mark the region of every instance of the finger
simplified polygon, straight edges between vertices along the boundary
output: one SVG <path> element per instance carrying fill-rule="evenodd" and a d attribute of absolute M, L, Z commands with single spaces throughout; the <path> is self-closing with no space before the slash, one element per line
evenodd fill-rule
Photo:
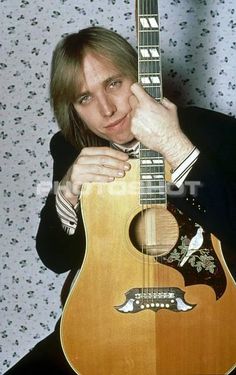
<path fill-rule="evenodd" d="M 111 168 L 107 166 L 101 165 L 90 165 L 88 169 L 88 166 L 80 168 L 80 179 L 84 174 L 84 176 L 88 175 L 92 176 L 115 177 L 122 177 L 125 175 L 125 171 L 122 169 L 117 169 Z"/>
<path fill-rule="evenodd" d="M 135 95 L 136 99 L 140 102 L 142 102 L 148 99 L 150 100 L 150 96 L 146 92 L 140 84 L 136 83 L 135 83 L 131 85 L 131 90 L 134 95 Z"/>
<path fill-rule="evenodd" d="M 130 164 L 126 161 L 104 155 L 80 155 L 77 159 L 74 165 L 79 166 L 84 166 L 87 168 L 92 165 L 96 166 L 100 166 L 110 168 L 117 170 L 121 170 L 121 171 L 130 169 Z"/>
<path fill-rule="evenodd" d="M 91 166 L 88 168 L 81 168 L 79 174 L 73 176 L 73 181 L 71 185 L 73 189 L 73 185 L 78 190 L 77 186 L 81 187 L 84 183 L 99 182 L 106 182 L 113 181 L 117 178 L 121 178 L 125 176 L 125 171 L 120 171 L 114 170 L 110 168 L 100 167 L 102 166 L 93 165 L 95 166 Z"/>
<path fill-rule="evenodd" d="M 115 180 L 115 177 L 111 176 L 103 175 L 96 175 L 94 174 L 89 177 L 88 178 L 86 182 L 99 182 L 97 183 L 111 182 Z"/>
<path fill-rule="evenodd" d="M 129 103 L 132 110 L 133 110 L 137 107 L 138 103 L 138 101 L 135 95 L 131 95 L 129 98 Z"/>
<path fill-rule="evenodd" d="M 167 109 L 172 109 L 176 107 L 175 104 L 165 97 L 163 97 L 160 102 L 160 104 L 161 104 Z"/>
<path fill-rule="evenodd" d="M 79 156 L 86 156 L 84 155 L 91 156 L 105 156 L 124 161 L 128 160 L 128 155 L 122 151 L 117 150 L 109 147 L 86 147 L 84 148 L 83 148 Z"/>

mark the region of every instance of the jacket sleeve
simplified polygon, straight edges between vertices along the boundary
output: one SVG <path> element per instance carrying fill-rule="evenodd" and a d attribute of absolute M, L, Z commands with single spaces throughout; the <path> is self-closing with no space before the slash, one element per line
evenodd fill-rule
<path fill-rule="evenodd" d="M 50 143 L 50 149 L 53 159 L 53 187 L 48 196 L 45 204 L 41 211 L 39 226 L 36 237 L 36 248 L 40 258 L 46 267 L 57 273 L 61 273 L 73 269 L 78 269 L 83 261 L 85 246 L 85 241 L 84 228 L 80 210 L 78 210 L 78 224 L 75 233 L 69 236 L 63 228 L 60 220 L 56 211 L 55 193 L 56 187 L 65 174 L 66 172 L 77 156 L 78 152 L 64 139 L 60 132 L 54 135 Z"/>
<path fill-rule="evenodd" d="M 228 179 L 236 181 L 236 170 L 235 166 L 236 156 L 236 118 L 217 112 L 206 109 L 194 107 L 188 107 L 184 109 L 179 107 L 178 111 L 178 115 L 182 130 L 203 155 L 210 160 L 221 173 L 223 175 Z"/>
<path fill-rule="evenodd" d="M 188 175 L 182 188 L 183 193 L 178 196 L 170 198 L 176 206 L 201 225 L 208 231 L 216 236 L 221 242 L 223 251 L 228 265 L 234 274 L 236 266 L 236 241 L 235 237 L 236 229 L 236 128 L 236 122 L 235 118 L 219 113 L 199 108 L 190 107 L 184 110 L 179 109 L 179 118 L 182 129 L 195 146 L 201 151 L 197 161 Z"/>

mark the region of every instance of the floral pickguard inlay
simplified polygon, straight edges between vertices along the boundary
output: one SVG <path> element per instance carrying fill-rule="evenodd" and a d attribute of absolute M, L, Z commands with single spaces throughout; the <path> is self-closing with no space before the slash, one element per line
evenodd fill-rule
<path fill-rule="evenodd" d="M 169 255 L 162 258 L 168 261 L 168 263 L 177 262 L 179 267 L 183 267 L 183 261 L 185 260 L 194 268 L 199 272 L 203 270 L 208 271 L 212 274 L 214 274 L 216 268 L 215 259 L 211 254 L 211 252 L 209 249 L 205 248 L 196 249 L 190 250 L 191 253 L 188 257 L 189 251 L 189 247 L 191 240 L 185 235 L 180 238 L 181 243 L 178 247 L 173 249 Z"/>
<path fill-rule="evenodd" d="M 219 256 L 216 252 L 213 246 L 211 235 L 208 231 L 204 230 L 201 225 L 195 222 L 182 212 L 170 203 L 168 203 L 168 208 L 177 220 L 179 228 L 179 237 L 177 242 L 173 249 L 169 253 L 164 256 L 156 258 L 156 261 L 167 266 L 174 268 L 182 274 L 184 278 L 186 287 L 188 285 L 204 284 L 213 288 L 217 299 L 222 296 L 226 288 L 226 278 Z"/>

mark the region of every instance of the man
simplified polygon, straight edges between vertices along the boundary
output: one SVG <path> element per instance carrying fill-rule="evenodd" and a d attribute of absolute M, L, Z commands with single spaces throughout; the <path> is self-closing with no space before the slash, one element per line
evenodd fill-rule
<path fill-rule="evenodd" d="M 50 92 L 52 106 L 61 131 L 54 135 L 51 142 L 51 152 L 54 160 L 53 175 L 53 188 L 42 211 L 36 244 L 39 255 L 46 266 L 57 273 L 71 270 L 71 275 L 75 275 L 83 261 L 85 246 L 85 234 L 80 208 L 81 187 L 86 183 L 99 182 L 109 183 L 124 176 L 130 169 L 129 158 L 137 157 L 139 150 L 139 141 L 150 149 L 161 153 L 171 166 L 172 173 L 171 177 L 175 192 L 185 186 L 183 194 L 170 194 L 169 199 L 179 209 L 221 240 L 229 266 L 233 264 L 235 257 L 235 243 L 234 234 L 236 227 L 236 204 L 235 200 L 236 184 L 235 158 L 236 123 L 234 119 L 221 114 L 198 108 L 178 108 L 165 97 L 158 103 L 146 93 L 141 86 L 137 84 L 137 56 L 135 50 L 118 34 L 95 26 L 67 36 L 59 43 L 54 52 L 52 63 Z M 33 351 L 15 366 L 9 374 L 29 373 L 34 366 L 34 373 L 49 372 L 59 374 L 73 373 L 64 359 L 60 346 L 58 328 L 54 333 L 35 347 Z M 197 182 L 199 189 L 192 191 L 189 186 Z"/>

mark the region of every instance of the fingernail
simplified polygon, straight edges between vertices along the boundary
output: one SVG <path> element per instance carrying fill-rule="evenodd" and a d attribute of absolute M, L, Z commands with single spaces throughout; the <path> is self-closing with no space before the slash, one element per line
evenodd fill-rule
<path fill-rule="evenodd" d="M 118 176 L 123 177 L 124 176 L 124 172 L 122 171 L 118 171 L 117 174 Z"/>
<path fill-rule="evenodd" d="M 125 164 L 124 166 L 124 170 L 129 170 L 130 168 L 130 164 Z"/>

